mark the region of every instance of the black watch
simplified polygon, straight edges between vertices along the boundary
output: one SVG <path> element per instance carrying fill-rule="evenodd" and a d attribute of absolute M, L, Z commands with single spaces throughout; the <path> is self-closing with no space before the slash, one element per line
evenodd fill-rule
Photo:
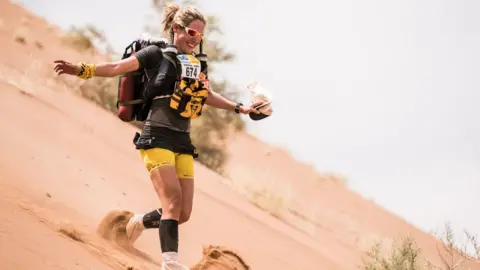
<path fill-rule="evenodd" d="M 237 114 L 241 111 L 238 110 L 240 110 L 240 106 L 244 106 L 243 105 L 242 103 L 237 103 L 235 106 L 235 111 Z"/>

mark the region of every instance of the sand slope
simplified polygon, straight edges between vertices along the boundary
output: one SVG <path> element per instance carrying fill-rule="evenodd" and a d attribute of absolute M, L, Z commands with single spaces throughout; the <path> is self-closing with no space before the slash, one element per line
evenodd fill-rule
<path fill-rule="evenodd" d="M 34 233 L 38 243 L 50 243 L 55 231 L 63 223 L 71 224 L 92 238 L 96 225 L 105 213 L 115 208 L 145 211 L 159 206 L 139 157 L 131 144 L 134 129 L 86 101 L 68 94 L 59 92 L 47 102 L 33 94 L 23 94 L 19 88 L 2 83 L 0 98 L 0 112 L 6 116 L 2 125 L 6 128 L 2 135 L 2 148 L 5 154 L 0 159 L 2 193 L 7 195 L 4 211 L 13 211 L 8 220 L 12 220 L 14 225 L 1 230 L 20 243 L 28 243 L 30 235 L 24 232 L 26 228 L 14 224 L 42 222 L 43 226 L 29 225 L 29 230 L 38 230 L 42 233 Z M 195 200 L 195 211 L 190 222 L 181 228 L 181 252 L 186 261 L 192 263 L 199 258 L 201 245 L 211 243 L 225 245 L 237 250 L 256 268 L 263 269 L 277 264 L 276 269 L 289 269 L 278 258 L 292 253 L 291 249 L 295 250 L 294 254 L 310 269 L 322 260 L 312 249 L 291 237 L 289 231 L 295 231 L 251 205 L 219 182 L 218 176 L 197 164 L 199 178 Z M 156 231 L 151 231 L 139 240 L 137 248 L 159 258 L 158 236 Z M 95 260 L 81 259 L 82 263 L 96 269 Z M 88 114 L 83 115 L 77 113 L 80 107 Z M 25 252 L 36 246 L 25 247 Z M 132 260 L 124 259 L 126 265 Z M 72 258 L 72 264 L 79 260 Z M 104 125 L 103 121 L 112 123 Z M 263 243 L 253 245 L 246 243 Z"/>
<path fill-rule="evenodd" d="M 6 1 L 0 1 L 0 40 L 2 47 L 0 54 L 0 106 L 1 122 L 0 145 L 2 152 L 0 160 L 0 269 L 140 269 L 160 269 L 160 250 L 157 230 L 146 231 L 135 245 L 135 250 L 126 251 L 101 239 L 95 234 L 96 226 L 105 214 L 112 209 L 126 209 L 134 211 L 147 211 L 160 206 L 139 156 L 131 142 L 136 129 L 90 102 L 71 93 L 70 89 L 45 75 L 52 76 L 52 60 L 61 58 L 73 61 L 100 59 L 92 56 L 84 57 L 62 45 L 58 38 L 58 31 L 43 20 Z M 182 261 L 191 265 L 201 259 L 201 247 L 205 244 L 224 245 L 237 252 L 255 269 L 356 269 L 363 251 L 376 239 L 388 239 L 400 233 L 412 233 L 428 255 L 435 255 L 437 240 L 345 188 L 339 181 L 315 174 L 312 169 L 293 160 L 287 153 L 269 146 L 246 134 L 239 134 L 233 138 L 230 148 L 232 155 L 228 167 L 230 179 L 223 178 L 197 163 L 196 168 L 197 182 L 192 219 L 180 229 L 180 250 Z M 283 198 L 278 211 L 271 215 L 252 204 L 241 192 L 256 190 L 260 187 L 273 187 L 274 193 Z M 19 32 L 27 39 L 24 45 L 13 40 Z M 253 157 L 249 153 L 250 148 L 266 154 Z M 254 203 L 266 197 L 260 192 Z M 262 165 L 265 170 L 257 171 L 254 165 Z"/>

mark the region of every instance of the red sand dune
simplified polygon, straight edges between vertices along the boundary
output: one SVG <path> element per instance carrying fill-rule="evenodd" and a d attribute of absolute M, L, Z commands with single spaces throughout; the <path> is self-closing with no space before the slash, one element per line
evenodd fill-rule
<path fill-rule="evenodd" d="M 135 128 L 90 102 L 71 93 L 69 89 L 52 79 L 52 60 L 60 58 L 75 61 L 95 59 L 78 54 L 60 43 L 58 31 L 44 20 L 7 1 L 0 1 L 0 18 L 0 104 L 1 124 L 0 143 L 3 154 L 0 159 L 0 253 L 1 269 L 126 269 L 160 269 L 160 250 L 157 231 L 151 230 L 144 233 L 135 245 L 135 250 L 128 252 L 102 239 L 95 233 L 96 227 L 107 212 L 113 209 L 127 209 L 133 211 L 146 211 L 160 206 L 147 173 L 132 143 Z M 228 164 L 229 179 L 223 178 L 196 162 L 196 191 L 192 219 L 180 229 L 180 252 L 182 261 L 191 265 L 200 260 L 202 245 L 223 245 L 240 254 L 253 269 L 355 269 L 361 262 L 362 253 L 378 238 L 391 242 L 392 237 L 407 233 L 413 234 L 426 255 L 435 262 L 439 262 L 436 251 L 437 240 L 343 186 L 337 179 L 319 175 L 310 168 L 297 162 L 289 154 L 242 133 L 235 136 L 230 145 L 232 155 Z M 276 201 L 272 215 L 253 205 L 245 195 L 263 187 L 270 187 Z M 14 35 L 24 35 L 26 44 L 15 42 Z M 252 156 L 248 153 L 252 148 L 265 154 Z M 261 193 L 251 201 L 260 203 L 265 193 Z M 260 163 L 265 169 L 259 172 L 253 168 Z"/>

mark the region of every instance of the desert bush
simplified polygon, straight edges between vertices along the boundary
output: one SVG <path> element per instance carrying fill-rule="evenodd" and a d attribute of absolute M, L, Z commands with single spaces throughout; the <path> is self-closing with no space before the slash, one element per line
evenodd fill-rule
<path fill-rule="evenodd" d="M 421 257 L 421 250 L 417 245 L 414 239 L 409 236 L 400 238 L 400 241 L 395 241 L 391 248 L 391 252 L 387 255 L 383 254 L 380 242 L 375 243 L 370 250 L 366 254 L 366 258 L 362 259 L 363 263 L 360 269 L 367 270 L 470 270 L 472 264 L 480 264 L 480 247 L 475 236 L 465 230 L 466 241 L 460 245 L 456 243 L 454 234 L 451 226 L 447 222 L 444 232 L 438 236 L 441 244 L 437 245 L 438 257 L 443 264 L 439 265 L 434 264 L 431 259 Z"/>
<path fill-rule="evenodd" d="M 101 52 L 111 56 L 114 52 L 111 45 L 107 39 L 104 32 L 96 27 L 92 25 L 88 25 L 80 27 L 74 26 L 70 27 L 70 28 L 62 38 L 63 42 L 78 51 L 82 53 L 94 53 L 100 50 Z"/>
<path fill-rule="evenodd" d="M 71 47 L 78 51 L 82 53 L 90 52 L 94 50 L 95 50 L 94 42 L 92 37 L 88 36 L 88 31 L 82 28 L 73 27 L 72 26 L 63 37 L 63 42 L 64 42 Z"/>
<path fill-rule="evenodd" d="M 113 113 L 117 113 L 118 109 L 116 108 L 117 96 L 117 89 L 118 79 L 106 78 L 92 78 L 94 79 L 82 81 L 83 82 L 78 85 L 78 89 L 81 95 L 85 98 L 93 102 L 99 106 Z"/>
<path fill-rule="evenodd" d="M 83 97 L 91 101 L 109 111 L 116 114 L 119 111 L 116 107 L 117 97 L 118 78 L 111 78 L 95 77 L 89 80 L 75 80 L 74 82 L 70 80 L 64 80 L 64 82 L 68 84 Z M 109 49 L 112 47 L 107 40 L 103 31 L 96 28 L 95 26 L 89 25 L 81 27 L 72 26 L 63 37 L 63 42 L 74 49 L 82 53 L 87 53 L 94 54 L 98 52 L 98 46 L 103 45 L 107 50 L 107 58 L 112 58 L 113 50 Z"/>
<path fill-rule="evenodd" d="M 368 259 L 364 260 L 362 270 L 417 270 L 422 269 L 419 261 L 420 249 L 417 247 L 414 239 L 410 237 L 406 237 L 400 240 L 400 244 L 396 241 L 393 245 L 391 253 L 388 255 L 383 255 L 382 252 L 381 243 L 379 242 L 375 243 L 372 248 L 367 254 Z"/>
<path fill-rule="evenodd" d="M 442 262 L 440 266 L 434 264 L 429 260 L 427 260 L 427 270 L 470 270 L 472 264 L 476 264 L 480 266 L 480 245 L 477 240 L 477 237 L 466 230 L 464 230 L 464 239 L 461 243 L 457 243 L 456 236 L 453 231 L 451 224 L 447 222 L 445 223 L 443 232 L 439 233 L 434 233 L 434 235 L 440 239 L 441 245 L 437 245 L 437 252 L 439 257 Z"/>

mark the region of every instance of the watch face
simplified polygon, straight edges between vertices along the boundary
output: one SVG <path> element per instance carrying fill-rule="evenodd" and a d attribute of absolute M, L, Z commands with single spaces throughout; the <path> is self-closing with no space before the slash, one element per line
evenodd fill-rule
<path fill-rule="evenodd" d="M 244 105 L 240 103 L 237 103 L 235 107 L 235 112 L 238 113 L 239 113 L 239 110 L 240 106 Z"/>

